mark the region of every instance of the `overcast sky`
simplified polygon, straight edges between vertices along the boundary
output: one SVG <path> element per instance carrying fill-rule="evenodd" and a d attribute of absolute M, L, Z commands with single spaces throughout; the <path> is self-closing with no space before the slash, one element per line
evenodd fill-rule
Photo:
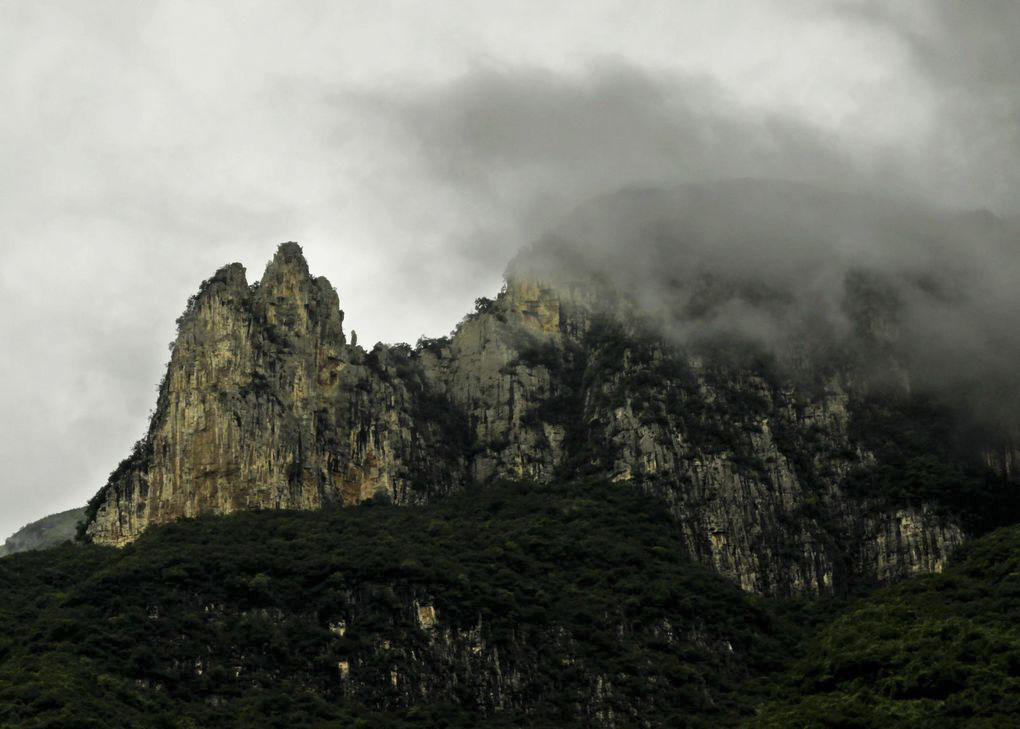
<path fill-rule="evenodd" d="M 585 198 L 627 185 L 757 176 L 823 181 L 863 189 L 877 185 L 948 207 L 1016 214 L 1020 46 L 1020 13 L 1012 2 L 953 3 L 671 0 L 320 2 L 173 2 L 0 0 L 0 306 L 0 538 L 36 517 L 85 503 L 143 432 L 167 356 L 175 320 L 200 282 L 226 262 L 241 261 L 255 281 L 280 241 L 299 240 L 314 274 L 329 277 L 362 344 L 446 334 L 480 295 L 493 295 L 515 249 Z"/>

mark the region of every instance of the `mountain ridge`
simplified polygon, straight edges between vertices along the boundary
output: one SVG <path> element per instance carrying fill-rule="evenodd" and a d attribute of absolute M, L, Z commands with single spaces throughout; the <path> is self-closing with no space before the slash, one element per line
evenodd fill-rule
<path fill-rule="evenodd" d="M 883 276 L 865 271 L 840 281 L 847 338 L 786 314 L 791 298 L 775 287 L 760 289 L 712 277 L 679 286 L 682 324 L 709 325 L 705 336 L 679 342 L 636 291 L 619 288 L 606 270 L 585 271 L 566 282 L 557 279 L 547 251 L 573 262 L 577 251 L 536 248 L 516 260 L 497 299 L 481 299 L 450 337 L 366 350 L 347 343 L 337 294 L 325 279 L 312 277 L 297 243 L 283 244 L 258 283 L 248 287 L 241 264 L 226 266 L 202 286 L 179 321 L 179 332 L 149 433 L 90 503 L 84 536 L 100 543 L 125 544 L 151 524 L 199 514 L 258 508 L 307 508 L 358 503 L 379 495 L 400 504 L 421 503 L 499 479 L 549 482 L 586 476 L 632 485 L 662 498 L 684 529 L 687 552 L 752 591 L 770 594 L 825 593 L 941 568 L 949 554 L 1003 505 L 1010 514 L 1009 468 L 981 470 L 981 454 L 959 447 L 955 419 L 941 435 L 915 434 L 916 449 L 903 434 L 931 428 L 947 410 L 916 396 L 893 348 L 898 329 L 896 296 L 883 303 Z M 778 317 L 807 354 L 785 362 L 758 339 L 717 326 L 720 317 L 752 310 Z M 962 513 L 952 502 L 953 490 L 984 489 L 995 496 L 979 516 Z M 894 488 L 923 460 L 923 448 L 941 436 L 944 452 L 929 457 L 921 491 Z M 656 245 L 669 255 L 676 247 L 660 228 Z M 908 412 L 932 411 L 914 423 Z M 832 346 L 827 361 L 814 352 Z"/>

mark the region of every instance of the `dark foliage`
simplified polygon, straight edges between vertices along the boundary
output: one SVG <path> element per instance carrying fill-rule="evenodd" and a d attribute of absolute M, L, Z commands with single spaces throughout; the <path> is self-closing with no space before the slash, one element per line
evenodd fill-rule
<path fill-rule="evenodd" d="M 597 676 L 613 685 L 607 701 L 620 726 L 717 726 L 746 717 L 751 692 L 741 684 L 776 667 L 777 627 L 758 601 L 682 555 L 675 525 L 654 501 L 632 490 L 588 483 L 569 487 L 498 486 L 426 507 L 369 506 L 311 513 L 270 512 L 203 518 L 151 529 L 125 550 L 78 545 L 2 560 L 0 578 L 5 597 L 0 623 L 0 727 L 13 727 L 480 726 L 586 726 L 590 721 L 578 707 L 591 702 Z M 464 659 L 440 650 L 414 620 L 413 605 L 427 599 L 452 635 L 476 635 L 481 647 Z M 503 670 L 521 671 L 514 695 L 501 710 L 469 684 L 497 655 Z M 342 637 L 329 629 L 341 621 L 347 627 Z M 350 666 L 346 681 L 337 672 L 341 661 Z"/>
<path fill-rule="evenodd" d="M 578 727 L 591 725 L 592 682 L 599 676 L 613 685 L 608 703 L 618 726 L 771 727 L 1020 727 L 1020 527 L 1001 529 L 966 545 L 944 574 L 913 579 L 853 600 L 767 601 L 753 598 L 680 555 L 676 527 L 655 502 L 630 489 L 581 482 L 572 486 L 502 485 L 425 507 L 393 507 L 378 503 L 338 511 L 249 513 L 189 520 L 153 529 L 125 550 L 70 545 L 0 560 L 0 728 L 71 727 Z M 502 671 L 521 670 L 514 699 L 499 709 L 470 683 L 488 670 L 496 653 Z M 466 657 L 455 637 L 438 641 L 414 620 L 416 604 L 433 605 L 448 636 L 473 636 L 480 648 Z"/>
<path fill-rule="evenodd" d="M 811 640 L 807 655 L 795 663 L 779 693 L 781 697 L 758 707 L 758 717 L 747 724 L 755 729 L 801 727 L 948 729 L 964 728 L 1001 729 L 1020 726 L 1020 526 L 998 530 L 965 546 L 944 574 L 914 578 L 860 600 L 823 626 Z"/>
<path fill-rule="evenodd" d="M 997 527 L 1020 522 L 1020 486 L 995 473 L 977 458 L 979 440 L 970 432 L 960 414 L 924 395 L 916 395 L 906 399 L 884 399 L 876 397 L 856 402 L 852 408 L 851 434 L 876 454 L 877 465 L 851 473 L 845 485 L 849 494 L 874 499 L 884 505 L 915 505 L 922 502 L 934 504 L 945 513 L 955 515 L 970 532 L 980 534 Z M 995 442 L 986 434 L 984 442 Z"/>

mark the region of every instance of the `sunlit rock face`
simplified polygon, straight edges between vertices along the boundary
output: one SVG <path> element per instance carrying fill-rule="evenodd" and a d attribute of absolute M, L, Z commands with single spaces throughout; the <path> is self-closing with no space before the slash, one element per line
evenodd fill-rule
<path fill-rule="evenodd" d="M 966 535 L 965 519 L 922 495 L 894 502 L 865 487 L 889 469 L 862 414 L 911 397 L 911 378 L 887 343 L 899 334 L 886 300 L 848 273 L 838 304 L 854 346 L 809 318 L 781 352 L 732 331 L 687 336 L 711 311 L 734 311 L 732 303 L 778 311 L 790 300 L 780 290 L 750 289 L 742 282 L 691 276 L 671 284 L 680 294 L 665 317 L 641 294 L 592 273 L 566 277 L 538 253 L 525 254 L 511 266 L 503 292 L 464 319 L 450 338 L 369 350 L 346 343 L 337 294 L 325 279 L 312 277 L 296 243 L 283 244 L 260 281 L 250 287 L 238 263 L 221 269 L 187 306 L 149 432 L 91 503 L 85 535 L 97 542 L 122 545 L 137 537 L 148 525 L 200 514 L 264 508 L 319 509 L 383 497 L 401 505 L 428 501 L 465 487 L 504 479 L 540 482 L 591 477 L 654 493 L 669 505 L 689 555 L 716 568 L 748 591 L 779 595 L 835 592 L 861 581 L 875 582 L 939 570 Z"/>
<path fill-rule="evenodd" d="M 461 486 L 463 466 L 444 462 L 440 471 L 428 474 L 432 454 L 447 435 L 438 424 L 417 418 L 420 393 L 396 373 L 396 366 L 386 349 L 367 354 L 346 344 L 337 294 L 324 278 L 312 278 L 297 244 L 283 244 L 258 283 L 249 287 L 240 264 L 228 265 L 207 281 L 179 321 L 179 331 L 148 436 L 111 479 L 86 533 L 95 541 L 121 545 L 135 538 L 147 525 L 199 514 L 266 508 L 310 509 L 357 503 L 380 492 L 405 504 Z"/>

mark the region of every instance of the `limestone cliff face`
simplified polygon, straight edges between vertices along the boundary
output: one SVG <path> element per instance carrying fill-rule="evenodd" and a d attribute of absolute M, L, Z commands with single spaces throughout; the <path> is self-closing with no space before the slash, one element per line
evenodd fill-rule
<path fill-rule="evenodd" d="M 90 505 L 86 535 L 98 543 L 125 544 L 151 524 L 199 514 L 262 508 L 312 509 L 353 504 L 381 493 L 399 504 L 427 501 L 458 489 L 499 479 L 544 482 L 593 477 L 652 492 L 667 502 L 681 527 L 690 553 L 753 592 L 783 594 L 839 591 L 856 580 L 879 581 L 939 570 L 966 533 L 960 516 L 921 498 L 894 503 L 859 485 L 885 467 L 884 455 L 869 439 L 858 405 L 870 397 L 867 383 L 851 362 L 779 366 L 759 353 L 720 340 L 699 346 L 680 346 L 661 333 L 633 299 L 596 282 L 551 282 L 512 271 L 502 292 L 463 321 L 451 338 L 366 351 L 345 341 L 337 295 L 325 279 L 311 277 L 297 244 L 283 244 L 259 283 L 249 286 L 238 263 L 224 268 L 204 284 L 184 314 L 150 431 Z M 888 397 L 907 397 L 903 388 Z"/>
<path fill-rule="evenodd" d="M 179 321 L 179 333 L 148 434 L 94 502 L 86 534 L 99 543 L 123 544 L 135 538 L 147 525 L 200 514 L 263 508 L 311 509 L 355 503 L 381 492 L 406 503 L 426 497 L 420 486 L 430 466 L 429 457 L 448 436 L 438 422 L 416 420 L 422 393 L 396 375 L 393 359 L 385 349 L 367 354 L 346 344 L 337 294 L 324 278 L 312 279 L 298 245 L 284 244 L 259 282 L 249 288 L 240 264 L 228 265 L 207 281 Z M 455 460 L 451 467 L 430 476 L 431 496 L 459 486 L 462 481 Z"/>

